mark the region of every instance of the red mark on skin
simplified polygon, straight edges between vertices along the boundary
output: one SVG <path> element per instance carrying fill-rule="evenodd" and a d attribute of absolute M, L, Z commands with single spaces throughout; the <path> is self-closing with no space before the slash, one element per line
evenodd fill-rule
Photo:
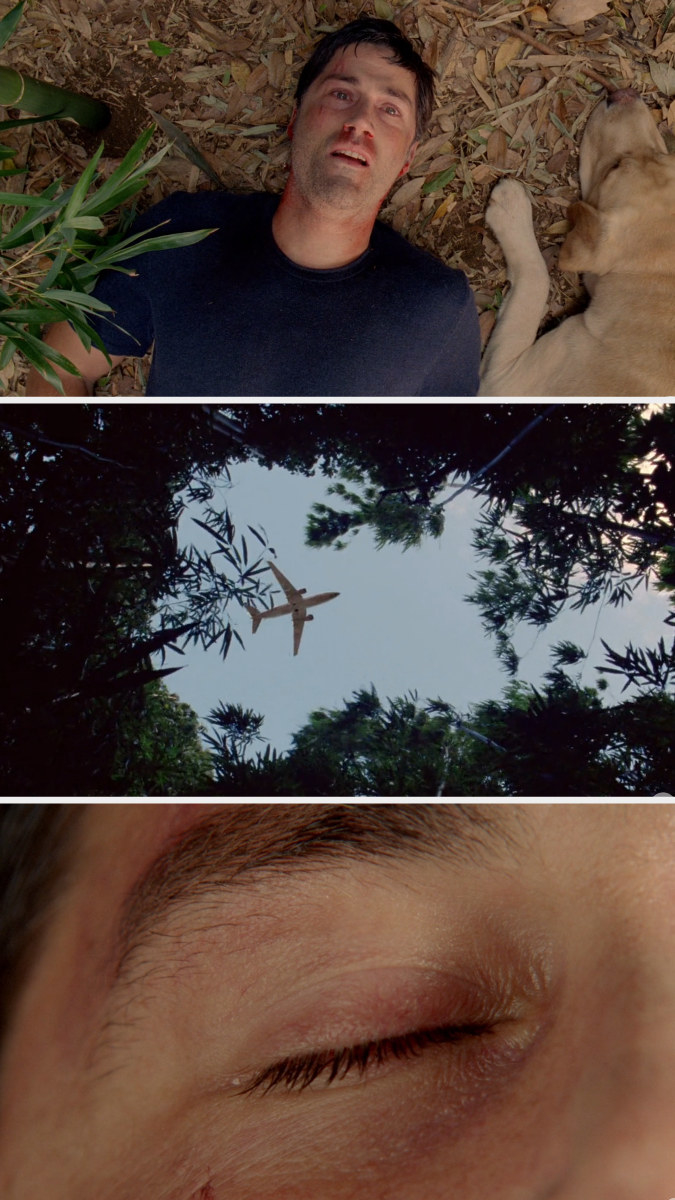
<path fill-rule="evenodd" d="M 215 1200 L 215 1192 L 212 1184 L 210 1182 L 205 1185 L 194 1195 L 193 1200 Z"/>

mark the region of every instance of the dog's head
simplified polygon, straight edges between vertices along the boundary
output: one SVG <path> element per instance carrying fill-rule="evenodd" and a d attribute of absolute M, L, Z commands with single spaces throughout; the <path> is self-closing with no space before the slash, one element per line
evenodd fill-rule
<path fill-rule="evenodd" d="M 621 263 L 621 270 L 675 273 L 675 240 L 672 235 L 675 212 L 675 155 L 670 156 L 649 110 L 635 93 L 627 90 L 615 93 L 595 108 L 588 122 L 580 149 L 580 170 L 582 201 L 569 206 L 568 215 L 572 228 L 560 250 L 559 263 L 562 269 L 605 274 Z"/>

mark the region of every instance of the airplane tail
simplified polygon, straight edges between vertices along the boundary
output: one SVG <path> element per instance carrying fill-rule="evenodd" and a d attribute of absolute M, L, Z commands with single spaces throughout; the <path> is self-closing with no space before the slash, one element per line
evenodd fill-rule
<path fill-rule="evenodd" d="M 252 633 L 255 634 L 260 624 L 262 617 L 262 615 L 255 607 L 246 605 L 246 609 L 252 619 Z"/>

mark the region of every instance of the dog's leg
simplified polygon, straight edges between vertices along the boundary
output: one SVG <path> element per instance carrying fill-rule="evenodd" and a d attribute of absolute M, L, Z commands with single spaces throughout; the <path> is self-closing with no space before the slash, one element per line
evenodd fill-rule
<path fill-rule="evenodd" d="M 504 252 L 511 288 L 501 307 L 496 326 L 483 357 L 481 372 L 481 393 L 488 394 L 497 389 L 500 377 L 535 341 L 539 325 L 545 312 L 549 289 L 549 273 L 534 236 L 531 205 L 523 187 L 514 180 L 506 179 L 499 182 L 493 191 L 486 213 L 486 221 L 497 237 Z"/>

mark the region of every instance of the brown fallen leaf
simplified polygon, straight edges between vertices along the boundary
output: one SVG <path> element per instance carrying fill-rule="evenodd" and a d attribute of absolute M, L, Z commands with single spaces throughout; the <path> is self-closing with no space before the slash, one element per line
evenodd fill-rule
<path fill-rule="evenodd" d="M 549 19 L 557 23 L 569 26 L 588 20 L 607 10 L 609 0 L 555 0 L 549 11 Z"/>
<path fill-rule="evenodd" d="M 411 200 L 419 196 L 424 181 L 421 176 L 420 178 L 409 180 L 406 183 L 402 184 L 390 200 L 390 206 L 393 212 L 400 208 Z"/>
<path fill-rule="evenodd" d="M 539 91 L 544 81 L 543 75 L 532 72 L 523 78 L 518 90 L 518 96 L 521 98 L 529 97 Z"/>
<path fill-rule="evenodd" d="M 500 45 L 495 58 L 494 69 L 494 74 L 497 75 L 514 59 L 519 56 L 522 50 L 522 41 L 516 37 L 509 37 Z"/>
<path fill-rule="evenodd" d="M 268 72 L 267 67 L 263 62 L 251 71 L 242 89 L 247 95 L 254 95 L 268 82 Z"/>
<path fill-rule="evenodd" d="M 220 189 L 224 184 L 186 133 L 162 115 L 148 108 L 151 117 L 159 126 L 168 138 L 172 139 L 177 148 L 184 154 L 187 159 L 207 175 Z"/>
<path fill-rule="evenodd" d="M 665 63 L 656 63 L 650 60 L 649 65 L 649 69 L 653 80 L 660 92 L 667 96 L 675 95 L 675 68 Z"/>
<path fill-rule="evenodd" d="M 487 142 L 487 161 L 494 166 L 502 168 L 506 165 L 506 159 L 508 147 L 507 137 L 503 130 L 495 130 L 489 134 Z"/>
<path fill-rule="evenodd" d="M 675 32 L 667 35 L 660 44 L 659 46 L 652 50 L 648 51 L 649 54 L 656 57 L 669 53 L 675 53 Z"/>
<path fill-rule="evenodd" d="M 559 236 L 568 233 L 571 227 L 570 222 L 564 219 L 556 222 L 547 227 L 546 231 L 545 231 L 548 236 Z"/>
<path fill-rule="evenodd" d="M 457 197 L 451 193 L 449 193 L 434 212 L 432 217 L 432 221 L 436 221 L 441 219 L 450 211 L 454 208 L 457 202 Z"/>
<path fill-rule="evenodd" d="M 474 74 L 481 84 L 486 84 L 488 77 L 487 56 L 485 48 L 480 48 L 477 53 L 474 64 Z"/>
<path fill-rule="evenodd" d="M 252 69 L 245 63 L 239 60 L 234 60 L 231 65 L 231 74 L 234 81 L 240 88 L 242 92 L 246 91 L 246 86 Z"/>
<path fill-rule="evenodd" d="M 569 157 L 570 150 L 569 146 L 565 146 L 559 151 L 548 159 L 546 163 L 546 168 L 550 174 L 555 175 L 562 174 L 567 164 Z"/>

